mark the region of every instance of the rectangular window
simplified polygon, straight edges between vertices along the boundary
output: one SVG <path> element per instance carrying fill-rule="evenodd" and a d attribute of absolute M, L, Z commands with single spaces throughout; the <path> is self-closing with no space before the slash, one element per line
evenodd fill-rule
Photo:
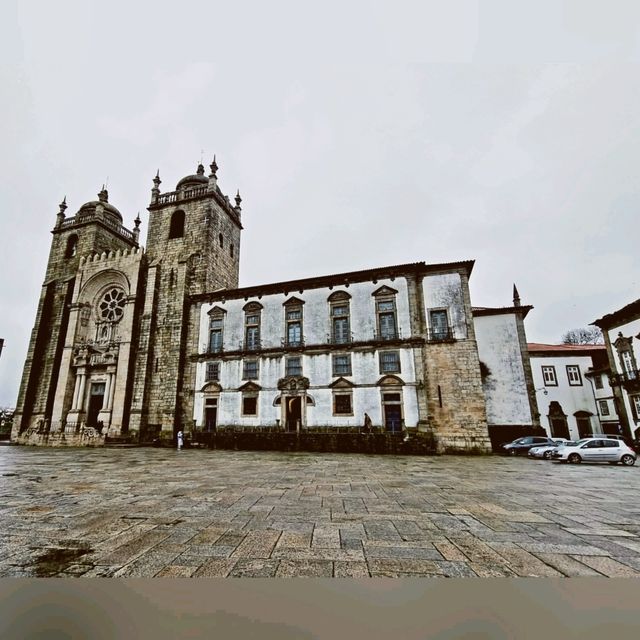
<path fill-rule="evenodd" d="M 216 362 L 217 363 L 206 363 L 206 371 L 205 380 L 206 382 L 213 381 L 219 381 L 219 370 L 220 364 Z"/>
<path fill-rule="evenodd" d="M 633 359 L 630 351 L 622 351 L 621 354 L 621 359 L 624 367 L 624 371 L 629 379 L 635 379 L 636 375 L 633 364 Z"/>
<path fill-rule="evenodd" d="M 243 396 L 242 401 L 242 416 L 257 416 L 257 402 L 258 398 L 255 396 Z"/>
<path fill-rule="evenodd" d="M 448 320 L 448 314 L 446 310 L 430 310 L 429 315 L 430 322 L 429 339 L 433 341 L 444 341 L 452 338 L 452 332 Z"/>
<path fill-rule="evenodd" d="M 333 355 L 333 376 L 348 376 L 352 375 L 351 364 L 351 355 L 350 354 L 346 355 Z"/>
<path fill-rule="evenodd" d="M 632 404 L 635 409 L 636 419 L 637 421 L 637 416 L 640 416 L 640 395 L 634 395 L 629 397 Z"/>
<path fill-rule="evenodd" d="M 254 379 L 258 379 L 258 360 L 243 360 L 243 379 L 247 379 L 251 380 Z"/>
<path fill-rule="evenodd" d="M 582 386 L 582 381 L 579 367 L 576 365 L 567 365 L 566 367 L 568 380 L 570 386 Z"/>
<path fill-rule="evenodd" d="M 608 403 L 606 400 L 600 400 L 599 402 L 600 414 L 603 416 L 609 416 L 610 414 Z"/>
<path fill-rule="evenodd" d="M 214 353 L 222 352 L 223 342 L 223 322 L 222 318 L 212 318 L 210 322 L 209 352 Z"/>
<path fill-rule="evenodd" d="M 331 307 L 332 325 L 332 342 L 336 344 L 344 344 L 352 342 L 351 341 L 349 307 L 346 303 L 339 305 L 334 305 Z"/>
<path fill-rule="evenodd" d="M 396 319 L 395 300 L 378 300 L 376 304 L 378 325 L 378 339 L 385 340 L 390 340 L 398 338 Z"/>
<path fill-rule="evenodd" d="M 245 349 L 250 350 L 260 349 L 260 314 L 247 314 L 245 318 Z"/>
<path fill-rule="evenodd" d="M 558 386 L 556 375 L 555 366 L 542 366 L 542 373 L 545 386 Z"/>
<path fill-rule="evenodd" d="M 285 376 L 302 376 L 302 363 L 300 357 L 292 357 L 286 359 L 285 370 Z"/>
<path fill-rule="evenodd" d="M 300 346 L 302 343 L 302 308 L 289 308 L 286 312 L 286 346 Z"/>
<path fill-rule="evenodd" d="M 399 352 L 395 351 L 390 351 L 386 352 L 380 352 L 380 373 L 384 374 L 395 373 L 400 373 L 400 363 Z"/>
<path fill-rule="evenodd" d="M 351 393 L 347 394 L 334 394 L 334 415 L 353 415 L 352 404 L 352 397 Z"/>
<path fill-rule="evenodd" d="M 597 389 L 601 389 L 603 388 L 603 384 L 602 375 L 598 374 L 594 376 L 594 380 L 595 388 Z"/>

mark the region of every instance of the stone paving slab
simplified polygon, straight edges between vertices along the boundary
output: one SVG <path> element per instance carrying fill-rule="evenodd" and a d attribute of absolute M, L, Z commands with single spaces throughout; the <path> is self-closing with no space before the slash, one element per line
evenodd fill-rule
<path fill-rule="evenodd" d="M 526 577 L 541 576 L 640 577 L 640 470 L 590 464 L 570 467 L 554 463 L 492 456 L 409 457 L 365 455 L 150 449 L 55 450 L 26 447 L 1 447 L 0 458 L 0 576 L 121 577 L 421 577 Z"/>

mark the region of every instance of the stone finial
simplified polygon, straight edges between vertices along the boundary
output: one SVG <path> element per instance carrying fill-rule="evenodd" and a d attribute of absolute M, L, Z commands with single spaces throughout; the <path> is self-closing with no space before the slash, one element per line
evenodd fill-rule
<path fill-rule="evenodd" d="M 236 209 L 240 209 L 241 207 L 241 205 L 242 199 L 240 195 L 239 190 L 237 190 L 237 193 L 235 197 L 236 207 Z"/>
<path fill-rule="evenodd" d="M 158 168 L 156 175 L 153 180 L 154 185 L 151 191 L 152 198 L 151 199 L 151 204 L 157 203 L 160 195 L 160 191 L 159 186 L 161 184 L 161 180 L 159 174 L 159 170 Z"/>
<path fill-rule="evenodd" d="M 217 174 L 218 166 L 216 162 L 216 158 L 215 154 L 213 160 L 210 165 L 211 173 L 209 177 L 217 177 Z"/>
<path fill-rule="evenodd" d="M 100 202 L 103 202 L 108 203 L 108 192 L 103 183 L 101 191 L 98 194 L 98 198 Z"/>
<path fill-rule="evenodd" d="M 65 194 L 63 201 L 59 205 L 59 211 L 56 217 L 56 227 L 60 227 L 65 219 L 65 210 L 67 209 L 66 198 Z"/>
<path fill-rule="evenodd" d="M 519 307 L 521 306 L 521 302 L 519 294 L 515 284 L 513 286 L 513 306 L 515 307 Z"/>
<path fill-rule="evenodd" d="M 136 244 L 138 243 L 140 231 L 140 226 L 141 220 L 138 211 L 138 213 L 134 221 L 134 226 L 133 233 Z"/>
<path fill-rule="evenodd" d="M 204 167 L 200 162 L 197 167 L 197 175 L 204 175 Z"/>

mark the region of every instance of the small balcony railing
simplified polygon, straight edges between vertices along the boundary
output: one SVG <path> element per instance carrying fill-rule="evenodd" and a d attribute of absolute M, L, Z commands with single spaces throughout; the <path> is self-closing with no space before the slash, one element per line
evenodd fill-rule
<path fill-rule="evenodd" d="M 400 329 L 394 329 L 396 330 L 374 331 L 374 340 L 382 341 L 386 341 L 397 340 L 402 338 L 402 334 Z"/>
<path fill-rule="evenodd" d="M 429 342 L 451 342 L 455 340 L 453 327 L 446 327 L 448 328 L 433 329 L 429 329 L 427 336 Z"/>
<path fill-rule="evenodd" d="M 333 333 L 327 334 L 327 344 L 351 344 L 354 340 L 353 336 L 353 332 L 348 332 L 346 333 Z"/>
<path fill-rule="evenodd" d="M 288 337 L 283 337 L 281 341 L 282 346 L 286 348 L 293 348 L 300 347 L 304 346 L 305 342 L 304 337 L 296 339 L 292 339 Z"/>
<path fill-rule="evenodd" d="M 627 388 L 632 387 L 632 388 L 639 387 L 640 389 L 640 370 L 632 370 L 621 373 L 611 375 L 610 380 L 612 386 L 622 386 Z"/>
<path fill-rule="evenodd" d="M 245 340 L 239 344 L 239 351 L 256 351 L 262 349 L 262 341 L 259 339 L 254 339 L 252 340 Z"/>

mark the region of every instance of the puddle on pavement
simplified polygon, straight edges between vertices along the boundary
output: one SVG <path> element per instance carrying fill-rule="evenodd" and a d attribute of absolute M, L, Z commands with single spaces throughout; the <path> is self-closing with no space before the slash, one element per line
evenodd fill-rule
<path fill-rule="evenodd" d="M 93 550 L 88 547 L 80 548 L 53 548 L 47 549 L 44 553 L 37 557 L 32 565 L 36 577 L 49 577 L 65 570 L 73 564 L 75 564 L 84 556 Z"/>

